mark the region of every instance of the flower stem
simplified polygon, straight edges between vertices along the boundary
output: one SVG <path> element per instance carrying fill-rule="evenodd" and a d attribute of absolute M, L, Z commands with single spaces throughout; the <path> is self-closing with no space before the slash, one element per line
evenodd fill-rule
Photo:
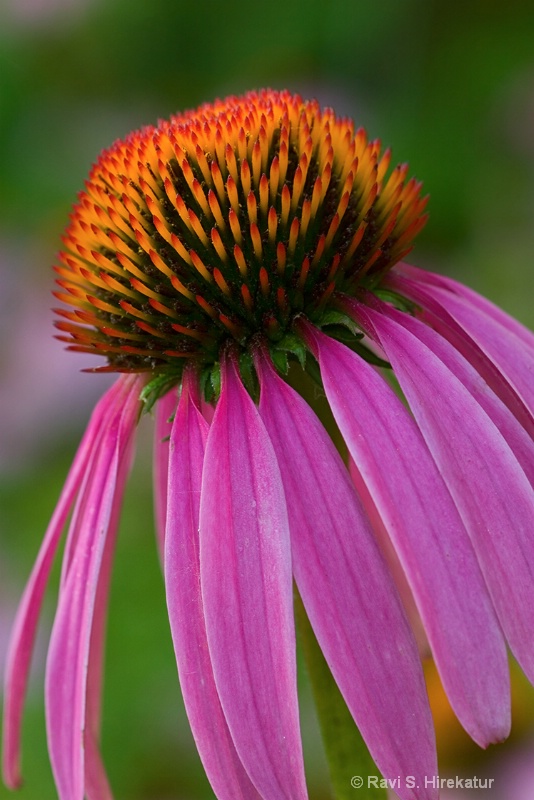
<path fill-rule="evenodd" d="M 316 639 L 299 594 L 295 589 L 295 610 L 298 634 L 311 684 L 328 762 L 335 800 L 384 800 L 387 796 L 387 791 L 372 784 L 379 782 L 381 776 L 335 682 Z M 369 775 L 372 779 L 370 786 L 368 779 Z"/>

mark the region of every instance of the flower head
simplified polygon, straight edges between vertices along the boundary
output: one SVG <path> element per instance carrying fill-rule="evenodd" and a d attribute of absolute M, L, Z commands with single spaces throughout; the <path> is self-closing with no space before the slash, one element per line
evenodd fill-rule
<path fill-rule="evenodd" d="M 357 287 L 372 287 L 410 248 L 411 240 L 427 219 L 421 215 L 427 200 L 419 198 L 421 183 L 406 180 L 407 165 L 397 168 L 387 179 L 390 151 L 381 156 L 379 141 L 368 142 L 364 129 L 354 130 L 353 122 L 291 94 L 266 91 L 211 104 L 131 134 L 101 155 L 74 210 L 64 241 L 56 296 L 69 304 L 71 310 L 57 310 L 64 320 L 56 322 L 70 348 L 107 356 L 109 370 L 162 373 L 179 382 L 185 365 L 191 360 L 199 370 L 212 370 L 229 340 L 240 354 L 250 353 L 259 338 L 275 351 L 292 336 L 295 317 L 300 314 L 320 325 L 331 307 L 330 299 L 338 292 L 353 294 Z"/>
<path fill-rule="evenodd" d="M 402 165 L 389 172 L 389 153 L 332 111 L 285 92 L 264 91 L 207 105 L 134 133 L 101 154 L 73 212 L 58 265 L 60 336 L 73 349 L 106 357 L 104 370 L 124 373 L 98 404 L 76 457 L 21 604 L 8 657 L 3 770 L 9 786 L 18 784 L 20 719 L 31 646 L 50 565 L 71 507 L 58 606 L 49 650 L 46 684 L 49 749 L 60 800 L 110 797 L 99 750 L 101 662 L 106 599 L 116 529 L 137 418 L 142 409 L 156 406 L 155 478 L 156 513 L 171 628 L 184 701 L 201 758 L 217 798 L 306 798 L 297 702 L 292 587 L 293 578 L 326 661 L 377 764 L 386 777 L 417 775 L 416 787 L 400 780 L 402 799 L 436 797 L 422 777 L 437 774 L 432 724 L 413 630 L 420 621 L 453 709 L 468 732 L 482 746 L 506 737 L 510 725 L 506 644 L 534 680 L 534 583 L 532 569 L 534 518 L 534 337 L 519 324 L 462 285 L 401 262 L 426 219 L 419 185 Z M 322 385 L 348 454 L 344 463 L 316 414 L 293 386 L 299 366 Z M 393 371 L 410 409 L 399 399 L 384 376 Z"/>

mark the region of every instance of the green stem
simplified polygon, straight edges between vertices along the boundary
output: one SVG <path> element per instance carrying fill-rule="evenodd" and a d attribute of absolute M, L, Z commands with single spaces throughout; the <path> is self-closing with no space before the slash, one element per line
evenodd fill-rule
<path fill-rule="evenodd" d="M 298 632 L 316 706 L 330 772 L 335 800 L 384 800 L 387 796 L 386 790 L 373 785 L 374 779 L 369 786 L 368 777 L 381 779 L 380 774 L 334 680 L 315 637 L 299 594 L 295 592 L 295 611 Z"/>

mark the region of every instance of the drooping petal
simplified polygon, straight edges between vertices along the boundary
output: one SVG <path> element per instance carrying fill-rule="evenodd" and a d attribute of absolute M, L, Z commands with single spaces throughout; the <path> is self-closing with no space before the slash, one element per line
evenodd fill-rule
<path fill-rule="evenodd" d="M 389 286 L 418 304 L 418 317 L 444 337 L 466 359 L 468 369 L 476 369 L 483 381 L 478 381 L 478 388 L 473 392 L 484 409 L 493 420 L 514 451 L 520 462 L 530 478 L 534 470 L 534 461 L 525 449 L 522 439 L 531 441 L 534 437 L 534 417 L 517 391 L 497 365 L 460 324 L 440 301 L 439 294 L 441 290 L 422 282 L 417 282 L 404 276 L 394 275 L 388 281 Z M 506 406 L 524 430 L 523 434 L 517 424 L 513 426 L 513 419 L 503 424 L 509 415 L 494 411 L 500 406 L 497 398 Z M 515 349 L 522 353 L 526 350 L 524 346 L 517 338 L 514 343 Z"/>
<path fill-rule="evenodd" d="M 82 629 L 82 612 L 84 595 L 83 586 L 78 588 L 78 603 L 75 605 L 71 587 L 74 580 L 73 569 L 80 571 L 75 550 L 71 558 L 68 573 L 70 580 L 66 577 L 57 610 L 48 654 L 46 676 L 46 693 L 47 729 L 50 758 L 60 800 L 71 797 L 77 800 L 82 800 L 84 793 L 84 770 L 83 723 L 85 712 L 85 685 L 79 687 L 78 672 L 78 659 L 83 646 L 83 638 L 90 638 L 89 623 Z M 93 466 L 102 475 L 102 484 L 109 484 L 109 492 L 114 493 L 117 467 L 117 455 L 113 446 L 105 465 L 95 452 Z M 112 497 L 105 498 L 104 489 L 100 487 L 100 496 L 93 487 L 94 483 L 90 481 L 79 501 L 96 509 L 102 506 L 110 512 Z M 87 550 L 87 560 L 90 552 L 87 532 L 82 529 L 76 536 L 78 545 Z M 81 573 L 82 581 L 87 584 L 89 568 L 87 564 Z M 106 531 L 108 525 L 108 519 L 97 520 L 98 527 Z M 97 546 L 91 541 L 92 550 Z M 104 436 L 104 441 L 106 446 L 108 437 Z M 70 718 L 70 725 L 66 718 L 68 714 Z"/>
<path fill-rule="evenodd" d="M 80 499 L 87 510 L 83 518 L 75 516 L 72 521 L 81 526 L 74 537 L 76 545 L 60 596 L 52 633 L 47 662 L 46 689 L 47 728 L 50 757 L 60 800 L 83 800 L 85 779 L 84 750 L 88 668 L 91 658 L 90 648 L 95 609 L 106 548 L 114 536 L 127 470 L 123 468 L 139 411 L 139 396 L 141 385 L 139 379 L 131 376 L 124 379 L 124 392 L 109 409 L 102 438 L 97 450 L 93 455 L 94 463 L 91 482 L 84 487 L 85 497 Z M 97 712 L 93 694 L 91 699 L 92 713 L 96 720 Z M 99 685 L 99 672 L 94 677 Z"/>
<path fill-rule="evenodd" d="M 22 597 L 12 631 L 6 664 L 3 734 L 3 774 L 6 785 L 13 789 L 20 785 L 20 737 L 22 713 L 29 669 L 37 625 L 43 598 L 53 561 L 69 512 L 82 483 L 86 470 L 110 407 L 114 404 L 117 394 L 121 392 L 123 379 L 119 379 L 108 391 L 97 404 L 77 452 L 55 510 L 47 530 L 36 561 Z"/>
<path fill-rule="evenodd" d="M 507 736 L 510 722 L 509 682 L 505 646 L 477 560 L 464 525 L 424 442 L 407 410 L 376 370 L 343 345 L 318 332 L 312 332 L 327 398 L 352 456 L 393 542 L 413 593 L 443 683 L 457 716 L 473 738 L 483 746 Z"/>
<path fill-rule="evenodd" d="M 460 328 L 460 337 L 450 328 L 457 325 L 455 321 L 426 288 L 414 287 L 414 283 L 403 278 L 395 282 L 419 301 L 429 306 L 431 313 L 423 316 L 423 321 L 428 323 L 440 334 L 439 338 L 428 332 L 426 327 L 416 326 L 415 332 L 433 351 L 461 381 L 491 419 L 507 442 L 524 471 L 532 486 L 534 486 L 534 418 L 496 367 L 466 332 Z M 405 316 L 403 322 L 410 330 L 411 318 Z M 508 389 L 508 393 L 502 390 L 503 383 Z M 457 357 L 460 351 L 464 358 Z M 500 380 L 495 380 L 496 374 Z M 452 349 L 447 342 L 453 345 Z M 494 390 L 489 392 L 488 387 Z"/>
<path fill-rule="evenodd" d="M 384 349 L 426 441 L 461 514 L 472 541 L 502 627 L 514 654 L 530 679 L 534 679 L 534 491 L 508 444 L 481 406 L 456 375 L 454 364 L 463 358 L 421 322 L 383 304 L 380 311 L 362 306 L 354 307 L 357 317 L 366 328 L 374 332 Z M 448 348 L 447 364 L 437 354 Z"/>
<path fill-rule="evenodd" d="M 105 543 L 95 596 L 93 618 L 87 660 L 86 699 L 84 733 L 85 792 L 88 800 L 112 800 L 112 793 L 100 752 L 100 734 L 105 635 L 106 627 L 109 590 L 115 545 L 114 533 L 118 527 L 120 511 L 120 499 L 133 461 L 133 443 L 131 439 L 120 459 L 117 483 L 118 489 L 109 526 L 109 533 Z"/>
<path fill-rule="evenodd" d="M 295 579 L 313 628 L 334 677 L 379 769 L 387 778 L 401 777 L 400 797 L 405 798 L 438 796 L 433 791 L 406 789 L 406 775 L 414 775 L 419 786 L 424 787 L 424 778 L 437 770 L 433 727 L 417 647 L 392 580 L 372 533 L 369 522 L 358 500 L 346 468 L 319 420 L 301 397 L 274 373 L 265 360 L 258 363 L 261 383 L 260 411 L 278 458 L 287 498 Z"/>
<path fill-rule="evenodd" d="M 202 482 L 200 516 L 200 547 L 201 583 L 208 642 L 219 697 L 239 756 L 257 790 L 264 800 L 307 798 L 300 737 L 296 683 L 295 640 L 292 600 L 292 578 L 288 520 L 280 471 L 272 445 L 255 405 L 241 383 L 232 360 L 228 358 L 222 364 L 222 389 L 207 441 Z"/>
<path fill-rule="evenodd" d="M 200 496 L 205 444 L 209 426 L 198 410 L 191 396 L 193 377 L 186 370 L 180 401 L 172 427 L 169 460 L 168 506 L 164 564 L 167 601 L 171 629 L 184 701 L 194 738 L 207 775 L 216 796 L 222 800 L 235 800 L 259 797 L 239 759 L 225 719 L 215 684 L 208 647 L 200 587 L 199 528 Z"/>
<path fill-rule="evenodd" d="M 461 298 L 465 299 L 521 339 L 524 345 L 534 351 L 534 333 L 487 299 L 465 285 L 451 278 L 412 266 L 404 263 L 395 266 L 395 271 L 421 282 L 446 289 Z"/>
<path fill-rule="evenodd" d="M 353 458 L 349 452 L 348 457 L 349 473 L 360 501 L 370 521 L 372 530 L 396 587 L 416 641 L 421 659 L 431 658 L 431 651 L 423 623 L 415 602 L 412 591 L 394 546 L 367 486 Z"/>
<path fill-rule="evenodd" d="M 448 291 L 437 287 L 431 287 L 428 291 L 443 307 L 491 360 L 519 394 L 533 415 L 534 413 L 534 349 L 525 345 L 522 339 L 494 318 L 478 308 L 475 304 Z"/>
<path fill-rule="evenodd" d="M 107 430 L 107 422 L 110 416 L 114 414 L 114 409 L 121 400 L 125 396 L 127 389 L 124 383 L 124 379 L 120 379 L 117 386 L 118 390 L 112 402 L 108 405 L 107 414 L 103 417 L 101 426 L 93 441 L 93 457 L 89 459 L 86 465 L 67 533 L 61 568 L 60 587 L 59 591 L 60 595 L 66 581 L 77 549 L 79 533 L 83 526 L 83 521 L 86 514 L 91 512 L 87 507 L 90 493 L 86 490 L 95 479 L 94 471 L 97 467 L 96 455 L 100 449 Z"/>
<path fill-rule="evenodd" d="M 155 410 L 154 468 L 154 506 L 157 538 L 161 561 L 163 561 L 167 507 L 168 464 L 169 460 L 169 441 L 172 425 L 171 418 L 175 411 L 177 402 L 176 390 L 172 389 L 157 402 Z"/>
<path fill-rule="evenodd" d="M 113 796 L 99 750 L 97 743 L 93 737 L 86 737 L 84 743 L 85 753 L 84 757 L 85 763 L 85 789 L 87 800 L 113 800 Z"/>

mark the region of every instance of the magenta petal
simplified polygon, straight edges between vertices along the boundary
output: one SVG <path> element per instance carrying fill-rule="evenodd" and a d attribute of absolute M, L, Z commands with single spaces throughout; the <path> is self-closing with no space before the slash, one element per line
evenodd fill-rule
<path fill-rule="evenodd" d="M 215 684 L 208 648 L 200 587 L 199 528 L 200 494 L 205 445 L 209 427 L 192 400 L 190 392 L 190 377 L 186 372 L 179 405 L 172 428 L 170 444 L 167 527 L 164 560 L 166 591 L 170 622 L 184 702 L 198 750 L 215 795 L 222 800 L 234 800 L 259 797 L 237 755 L 221 705 Z"/>
<path fill-rule="evenodd" d="M 518 393 L 532 414 L 534 414 L 534 347 L 525 346 L 521 338 L 494 318 L 478 308 L 475 304 L 448 291 L 437 287 L 431 287 L 427 290 L 453 318 L 491 360 Z"/>
<path fill-rule="evenodd" d="M 85 791 L 87 800 L 113 800 L 113 796 L 102 761 L 98 747 L 95 741 L 92 737 L 86 737 L 85 742 Z"/>
<path fill-rule="evenodd" d="M 512 651 L 532 681 L 534 674 L 534 492 L 512 451 L 495 425 L 457 376 L 454 364 L 458 361 L 458 374 L 462 375 L 462 357 L 437 334 L 422 323 L 383 305 L 383 313 L 360 305 L 356 313 L 363 325 L 374 330 L 393 367 L 396 376 L 468 530 L 500 621 Z M 437 354 L 448 349 L 447 364 Z"/>
<path fill-rule="evenodd" d="M 505 646 L 471 542 L 450 495 L 413 420 L 389 386 L 372 367 L 344 346 L 315 331 L 313 335 L 316 344 L 324 387 L 335 418 L 361 476 L 392 540 L 412 590 L 443 683 L 456 714 L 471 736 L 483 746 L 507 736 L 510 723 L 509 681 Z"/>
<path fill-rule="evenodd" d="M 298 717 L 290 544 L 284 492 L 275 453 L 255 405 L 241 383 L 232 360 L 224 360 L 222 366 L 222 389 L 208 437 L 203 471 L 200 516 L 200 544 L 201 584 L 209 648 L 219 697 L 239 756 L 253 783 L 264 800 L 307 798 Z"/>
<path fill-rule="evenodd" d="M 95 409 L 79 447 L 45 536 L 19 606 L 12 633 L 6 663 L 3 739 L 3 774 L 6 785 L 12 789 L 20 785 L 20 734 L 22 714 L 28 674 L 39 615 L 43 597 L 55 554 L 67 517 L 83 479 L 88 463 L 92 456 L 105 417 L 117 394 L 121 392 L 123 379 L 119 379 L 99 402 Z"/>
<path fill-rule="evenodd" d="M 94 438 L 93 442 L 92 455 L 86 465 L 67 533 L 61 567 L 60 594 L 68 577 L 69 571 L 75 555 L 78 542 L 79 533 L 82 528 L 85 515 L 92 512 L 86 505 L 90 500 L 87 488 L 94 481 L 97 462 L 95 455 L 99 452 L 102 445 L 102 441 L 106 434 L 107 426 L 107 421 L 114 408 L 126 394 L 127 388 L 124 382 L 120 380 L 116 385 L 118 390 L 115 396 L 111 398 L 105 414 L 103 415 L 101 425 Z"/>
<path fill-rule="evenodd" d="M 400 285 L 409 289 L 408 295 L 416 294 L 416 299 L 432 306 L 433 311 L 444 315 L 442 320 L 433 315 L 431 325 L 441 336 L 437 336 L 427 328 L 415 323 L 414 333 L 436 354 L 464 385 L 484 410 L 499 430 L 513 452 L 533 487 L 534 483 L 534 419 L 522 403 L 520 409 L 502 391 L 499 397 L 492 391 L 488 391 L 488 384 L 495 390 L 495 383 L 492 379 L 496 373 L 507 386 L 504 377 L 478 348 L 473 349 L 473 343 L 469 336 L 464 332 L 465 341 L 470 345 L 466 351 L 462 348 L 461 352 L 464 358 L 460 358 L 456 349 L 463 342 L 451 333 L 451 328 L 447 323 L 448 311 L 434 298 L 432 289 L 415 287 L 413 282 L 402 279 Z M 411 317 L 402 316 L 403 326 L 410 329 Z M 509 385 L 510 392 L 519 400 Z M 518 420 L 524 420 L 524 427 Z M 473 360 L 473 367 L 468 359 Z M 452 349 L 447 342 L 453 345 Z"/>
<path fill-rule="evenodd" d="M 130 443 L 137 419 L 141 384 L 138 378 L 129 377 L 123 380 L 126 392 L 108 407 L 101 443 L 93 456 L 92 479 L 84 488 L 85 497 L 78 498 L 87 511 L 83 517 L 72 518 L 79 528 L 74 538 L 76 545 L 60 596 L 52 633 L 47 663 L 46 682 L 47 727 L 50 757 L 60 800 L 83 800 L 85 779 L 84 742 L 87 732 L 96 746 L 94 723 L 98 721 L 99 707 L 93 692 L 100 684 L 100 664 L 92 661 L 90 648 L 95 619 L 94 615 L 100 591 L 105 593 L 109 567 L 107 548 L 112 546 L 127 470 Z M 97 658 L 100 658 L 102 631 L 96 630 Z M 88 671 L 91 665 L 95 686 L 88 686 Z M 102 609 L 97 607 L 97 627 L 102 627 Z"/>
<path fill-rule="evenodd" d="M 170 420 L 176 409 L 177 401 L 176 389 L 172 389 L 157 402 L 155 409 L 154 469 L 154 504 L 157 540 L 162 564 L 163 560 L 167 506 L 167 495 L 169 448 L 169 440 L 172 424 Z"/>
<path fill-rule="evenodd" d="M 261 397 L 260 410 L 278 457 L 288 504 L 295 578 L 313 628 L 337 683 L 378 767 L 387 778 L 401 776 L 401 787 L 406 785 L 406 775 L 415 775 L 417 783 L 424 787 L 424 776 L 432 774 L 437 770 L 433 727 L 417 648 L 394 585 L 354 490 L 347 470 L 320 422 L 302 398 L 276 375 L 265 361 L 261 367 Z M 432 792 L 413 792 L 405 787 L 401 792 L 403 798 L 435 796 Z"/>
<path fill-rule="evenodd" d="M 494 362 L 451 314 L 440 300 L 438 294 L 441 290 L 423 282 L 418 282 L 394 273 L 388 280 L 388 285 L 401 294 L 413 300 L 419 305 L 418 316 L 454 346 L 456 351 L 462 354 L 466 360 L 465 368 L 477 371 L 482 379 L 477 381 L 471 380 L 469 389 L 492 419 L 514 451 L 533 484 L 534 461 L 523 441 L 529 441 L 531 447 L 534 434 L 534 418 L 516 390 Z M 500 406 L 499 399 L 515 417 L 523 430 L 523 434 L 513 419 L 507 420 L 510 416 Z M 526 348 L 517 338 L 514 346 L 521 352 Z"/>
<path fill-rule="evenodd" d="M 447 290 L 458 297 L 463 298 L 517 336 L 523 343 L 527 347 L 534 351 L 534 334 L 522 324 L 485 298 L 465 285 L 450 278 L 403 263 L 396 266 L 394 271 L 418 281 Z"/>
<path fill-rule="evenodd" d="M 131 465 L 133 448 L 130 440 L 121 455 L 117 483 L 118 490 L 116 494 L 109 526 L 109 532 L 105 543 L 100 571 L 97 582 L 88 655 L 86 686 L 86 698 L 84 732 L 85 770 L 85 789 L 88 800 L 112 800 L 112 794 L 100 751 L 100 736 L 102 689 L 104 660 L 104 650 L 109 590 L 115 543 L 115 533 L 118 528 L 121 498 Z M 130 400 L 135 402 L 139 393 L 137 388 Z"/>
<path fill-rule="evenodd" d="M 415 602 L 412 591 L 392 541 L 375 504 L 353 458 L 349 452 L 348 457 L 348 467 L 350 476 L 364 510 L 369 518 L 372 530 L 396 587 L 418 647 L 420 658 L 425 659 L 431 657 L 431 651 L 423 623 Z"/>

